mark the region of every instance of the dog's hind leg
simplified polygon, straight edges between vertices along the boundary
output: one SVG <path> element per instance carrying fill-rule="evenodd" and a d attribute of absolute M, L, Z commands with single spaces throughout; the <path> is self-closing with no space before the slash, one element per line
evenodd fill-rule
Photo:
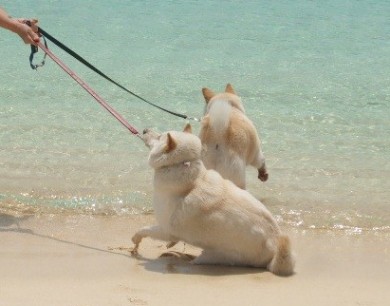
<path fill-rule="evenodd" d="M 201 254 L 193 260 L 191 262 L 192 264 L 201 265 L 232 265 L 234 264 L 233 260 L 224 254 L 220 252 L 209 250 L 203 250 Z"/>
<path fill-rule="evenodd" d="M 262 149 L 259 149 L 254 160 L 251 164 L 251 165 L 257 169 L 258 169 L 258 178 L 263 182 L 267 181 L 268 179 L 268 172 L 267 170 L 264 156 L 261 150 Z"/>
<path fill-rule="evenodd" d="M 258 169 L 258 178 L 263 182 L 267 181 L 269 176 L 267 169 L 264 164 L 264 166 L 263 167 Z"/>

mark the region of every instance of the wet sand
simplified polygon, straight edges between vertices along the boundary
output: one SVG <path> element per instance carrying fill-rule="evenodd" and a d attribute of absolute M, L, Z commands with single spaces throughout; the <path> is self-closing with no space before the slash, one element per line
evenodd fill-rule
<path fill-rule="evenodd" d="M 177 256 L 159 257 L 167 251 L 163 242 L 146 239 L 142 242 L 138 258 L 132 257 L 127 250 L 119 247 L 132 247 L 131 237 L 139 227 L 154 223 L 154 215 L 114 216 L 61 215 L 36 215 L 23 218 L 0 212 L 0 304 L 9 306 L 26 305 L 55 306 L 140 305 L 316 305 L 388 305 L 390 298 L 390 232 L 366 232 L 354 234 L 336 230 L 309 230 L 286 228 L 286 232 L 290 235 L 297 258 L 296 273 L 290 277 L 278 277 L 267 271 L 249 268 L 214 266 L 192 266 L 185 254 L 197 255 L 200 250 L 180 243 L 173 248 Z"/>

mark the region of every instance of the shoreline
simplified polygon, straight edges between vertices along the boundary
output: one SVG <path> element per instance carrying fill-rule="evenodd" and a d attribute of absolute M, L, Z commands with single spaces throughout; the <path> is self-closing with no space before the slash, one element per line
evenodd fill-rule
<path fill-rule="evenodd" d="M 131 237 L 140 227 L 154 223 L 154 215 L 99 216 L 79 215 L 36 215 L 18 218 L 2 213 L 0 217 L 0 231 L 1 243 L 0 270 L 2 274 L 0 285 L 0 299 L 6 306 L 29 305 L 189 305 L 240 305 L 344 305 L 386 305 L 390 299 L 390 293 L 387 288 L 390 280 L 390 232 L 364 232 L 356 235 L 334 230 L 306 230 L 282 228 L 291 238 L 297 261 L 294 275 L 290 277 L 278 277 L 265 270 L 241 267 L 211 266 L 192 266 L 185 254 L 198 255 L 199 249 L 180 243 L 171 250 L 176 252 L 177 257 L 158 257 L 166 251 L 164 242 L 146 239 L 141 243 L 138 258 L 132 257 L 124 247 L 132 247 Z"/>

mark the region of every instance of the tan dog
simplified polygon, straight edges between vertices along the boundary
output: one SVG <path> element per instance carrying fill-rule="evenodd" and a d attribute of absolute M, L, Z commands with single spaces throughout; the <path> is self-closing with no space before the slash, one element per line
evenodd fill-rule
<path fill-rule="evenodd" d="M 265 181 L 269 178 L 265 163 L 265 159 L 261 147 L 261 143 L 255 127 L 245 114 L 244 108 L 240 99 L 236 94 L 232 86 L 228 83 L 224 93 L 216 94 L 207 88 L 203 88 L 202 91 L 206 102 L 205 115 L 202 121 L 200 134 L 199 136 L 204 147 L 203 161 L 207 169 L 213 169 L 219 172 L 225 179 L 229 179 L 242 189 L 246 188 L 245 169 L 248 164 L 258 169 L 258 177 L 261 181 Z"/>
<path fill-rule="evenodd" d="M 294 262 L 290 247 L 289 237 L 281 234 L 279 226 L 267 208 L 248 192 L 239 188 L 230 181 L 222 178 L 218 172 L 206 169 L 201 159 L 202 144 L 198 137 L 190 133 L 189 124 L 183 133 L 174 131 L 158 134 L 150 130 L 145 130 L 143 138 L 145 143 L 150 147 L 149 164 L 154 170 L 154 197 L 153 204 L 158 225 L 145 227 L 138 231 L 132 239 L 135 245 L 133 254 L 137 253 L 141 240 L 146 237 L 171 242 L 183 241 L 203 249 L 202 253 L 191 262 L 197 264 L 213 264 L 249 266 L 265 268 L 278 275 L 289 275 L 293 274 Z"/>

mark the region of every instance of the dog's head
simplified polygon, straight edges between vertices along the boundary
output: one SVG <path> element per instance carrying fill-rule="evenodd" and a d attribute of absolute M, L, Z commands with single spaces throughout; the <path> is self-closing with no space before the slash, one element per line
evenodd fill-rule
<path fill-rule="evenodd" d="M 153 168 L 157 169 L 200 159 L 202 147 L 200 139 L 195 135 L 192 134 L 191 126 L 187 124 L 183 132 L 171 131 L 160 134 L 150 129 L 144 129 L 142 137 L 146 145 L 150 148 L 149 161 L 149 165 Z"/>
<path fill-rule="evenodd" d="M 207 113 L 214 101 L 221 100 L 228 102 L 231 106 L 245 113 L 245 111 L 240 97 L 238 96 L 230 83 L 228 83 L 225 88 L 225 92 L 217 94 L 216 94 L 211 90 L 208 88 L 203 88 L 202 91 L 206 104 L 205 110 L 205 114 Z"/>

